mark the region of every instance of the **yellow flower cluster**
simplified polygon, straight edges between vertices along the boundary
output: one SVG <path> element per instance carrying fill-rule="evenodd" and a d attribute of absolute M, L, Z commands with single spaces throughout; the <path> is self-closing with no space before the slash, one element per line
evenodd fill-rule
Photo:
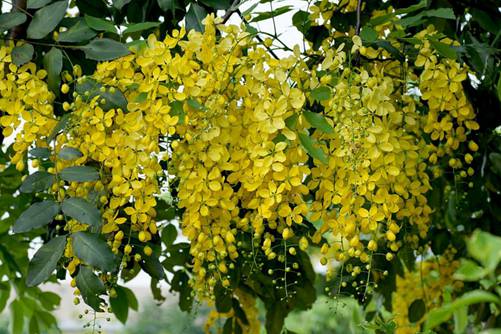
<path fill-rule="evenodd" d="M 452 292 L 462 288 L 462 282 L 453 280 L 453 274 L 459 265 L 459 261 L 454 260 L 455 249 L 450 248 L 440 257 L 421 261 L 416 264 L 415 271 L 406 271 L 403 277 L 397 276 L 396 281 L 396 290 L 392 295 L 393 306 L 397 327 L 396 334 L 414 334 L 420 332 L 420 325 L 426 320 L 424 317 L 413 323 L 409 322 L 408 311 L 410 306 L 415 300 L 423 300 L 427 312 L 442 305 L 444 301 L 444 289 L 449 286 Z"/>

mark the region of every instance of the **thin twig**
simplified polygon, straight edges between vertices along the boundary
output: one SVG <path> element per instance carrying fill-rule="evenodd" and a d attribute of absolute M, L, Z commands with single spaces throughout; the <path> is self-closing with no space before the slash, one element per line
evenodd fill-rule
<path fill-rule="evenodd" d="M 356 12 L 357 22 L 356 21 L 356 26 L 355 31 L 356 29 L 356 35 L 358 35 L 360 34 L 361 14 L 361 6 L 362 0 L 358 0 Z"/>
<path fill-rule="evenodd" d="M 265 47 L 275 59 L 279 60 L 280 59 L 272 49 L 265 44 L 263 39 L 257 34 L 256 33 L 255 37 L 261 44 L 265 46 Z M 249 24 L 249 23 L 243 16 L 240 10 L 238 8 L 236 11 L 242 20 L 245 24 Z"/>
<path fill-rule="evenodd" d="M 233 2 L 222 18 L 222 24 L 224 24 L 228 21 L 232 14 L 238 11 L 238 8 L 240 4 L 241 0 L 234 0 Z"/>

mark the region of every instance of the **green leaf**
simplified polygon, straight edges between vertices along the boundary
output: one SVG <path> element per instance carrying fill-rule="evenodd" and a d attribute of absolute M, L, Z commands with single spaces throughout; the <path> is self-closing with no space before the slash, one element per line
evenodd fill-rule
<path fill-rule="evenodd" d="M 64 214 L 78 221 L 83 224 L 97 227 L 101 226 L 101 215 L 99 210 L 93 205 L 84 199 L 75 197 L 73 197 L 64 200 L 61 208 Z"/>
<path fill-rule="evenodd" d="M 455 48 L 447 44 L 440 42 L 439 41 L 430 39 L 430 43 L 433 47 L 441 56 L 446 57 L 452 59 L 456 59 L 457 57 L 457 53 Z"/>
<path fill-rule="evenodd" d="M 165 246 L 168 247 L 173 244 L 177 237 L 178 233 L 176 228 L 173 224 L 169 224 L 162 229 L 161 235 L 161 239 Z"/>
<path fill-rule="evenodd" d="M 439 8 L 435 9 L 431 9 L 423 12 L 424 15 L 428 17 L 435 17 L 447 19 L 455 20 L 456 16 L 455 18 L 454 12 L 452 8 Z"/>
<path fill-rule="evenodd" d="M 488 271 L 484 268 L 480 266 L 473 261 L 466 259 L 461 259 L 461 264 L 457 271 L 455 272 L 454 277 L 456 279 L 466 281 L 475 281 L 479 280 L 488 274 Z"/>
<path fill-rule="evenodd" d="M 93 308 L 96 311 L 101 311 L 100 304 L 102 300 L 98 297 L 107 291 L 103 283 L 93 272 L 90 268 L 81 265 L 79 271 L 78 275 L 76 277 L 76 284 L 86 304 Z"/>
<path fill-rule="evenodd" d="M 499 74 L 499 77 L 497 85 L 497 92 L 498 98 L 501 102 L 501 71 Z"/>
<path fill-rule="evenodd" d="M 62 116 L 54 128 L 51 133 L 47 138 L 47 142 L 50 143 L 61 131 L 65 130 L 68 125 L 69 125 L 71 117 L 71 113 L 69 113 Z"/>
<path fill-rule="evenodd" d="M 378 36 L 377 32 L 371 27 L 370 26 L 366 26 L 364 27 L 363 27 L 360 33 L 360 37 L 361 37 L 363 41 L 368 42 L 373 42 L 377 40 Z"/>
<path fill-rule="evenodd" d="M 44 67 L 47 72 L 47 82 L 50 90 L 55 93 L 59 95 L 59 87 L 61 80 L 60 74 L 62 70 L 63 64 L 63 58 L 62 53 L 57 47 L 52 47 L 49 52 L 44 55 L 43 61 Z"/>
<path fill-rule="evenodd" d="M 195 3 L 191 3 L 188 11 L 185 17 L 186 26 L 186 30 L 189 31 L 193 29 L 197 31 L 203 32 L 204 30 L 204 26 L 202 22 L 205 18 L 207 15 L 207 13 L 205 9 L 199 5 Z"/>
<path fill-rule="evenodd" d="M 138 301 L 134 293 L 131 289 L 124 287 L 118 287 L 126 294 L 129 307 L 134 310 L 137 311 L 138 309 Z"/>
<path fill-rule="evenodd" d="M 303 114 L 305 118 L 308 122 L 310 124 L 317 129 L 329 134 L 333 133 L 334 131 L 332 127 L 327 121 L 323 115 L 309 111 L 304 111 Z"/>
<path fill-rule="evenodd" d="M 306 33 L 311 26 L 311 22 L 309 18 L 309 13 L 305 11 L 301 10 L 300 10 L 293 15 L 292 20 L 293 24 L 297 29 L 299 31 L 304 34 Z"/>
<path fill-rule="evenodd" d="M 73 167 L 68 167 L 62 170 L 60 173 L 61 178 L 66 181 L 71 182 L 84 182 L 95 181 L 99 179 L 99 173 L 94 167 L 86 166 L 71 166 Z"/>
<path fill-rule="evenodd" d="M 301 144 L 306 151 L 311 157 L 316 159 L 320 161 L 325 164 L 328 164 L 328 158 L 320 147 L 315 146 L 316 142 L 311 137 L 306 134 L 302 133 L 299 133 L 298 135 Z"/>
<path fill-rule="evenodd" d="M 46 159 L 48 159 L 50 156 L 50 151 L 48 148 L 44 147 L 37 147 L 35 148 L 34 148 L 29 151 L 29 155 L 35 158 Z"/>
<path fill-rule="evenodd" d="M 13 233 L 21 233 L 29 231 L 33 229 L 42 227 L 48 224 L 53 221 L 54 217 L 59 213 L 59 204 L 51 200 L 44 200 L 46 201 L 38 202 L 33 204 L 21 214 L 14 224 L 13 229 Z"/>
<path fill-rule="evenodd" d="M 157 0 L 159 6 L 164 12 L 171 11 L 173 14 L 176 9 L 182 9 L 181 5 L 179 4 L 179 0 Z"/>
<path fill-rule="evenodd" d="M 140 264 L 142 269 L 147 273 L 153 278 L 156 279 L 161 280 L 165 278 L 165 273 L 162 265 L 158 259 L 157 257 L 149 256 L 148 257 L 144 257 L 143 261 Z"/>
<path fill-rule="evenodd" d="M 87 41 L 93 38 L 97 35 L 97 32 L 93 30 L 86 24 L 85 20 L 81 19 L 75 24 L 66 31 L 60 33 L 58 39 L 59 42 L 71 42 L 71 43 Z"/>
<path fill-rule="evenodd" d="M 130 24 L 127 27 L 123 32 L 123 35 L 129 34 L 137 32 L 146 30 L 157 27 L 162 23 L 160 22 L 140 22 L 142 23 Z"/>
<path fill-rule="evenodd" d="M 40 302 L 44 307 L 46 309 L 51 311 L 55 310 L 60 303 L 61 301 L 61 297 L 57 294 L 53 292 L 45 291 L 38 293 L 38 298 Z M 63 252 L 61 253 L 64 253 L 64 249 Z"/>
<path fill-rule="evenodd" d="M 115 288 L 116 294 L 115 298 L 110 296 L 109 299 L 112 311 L 115 315 L 118 320 L 124 324 L 127 322 L 129 306 L 127 293 L 125 291 L 122 287 L 116 286 Z"/>
<path fill-rule="evenodd" d="M 191 98 L 187 100 L 188 105 L 192 108 L 196 110 L 205 110 L 205 106 L 199 103 L 196 99 Z"/>
<path fill-rule="evenodd" d="M 312 98 L 317 101 L 321 101 L 329 99 L 331 96 L 331 91 L 329 87 L 324 86 L 320 86 L 312 90 L 311 93 L 310 92 Z"/>
<path fill-rule="evenodd" d="M 122 10 L 123 7 L 131 2 L 133 0 L 113 0 L 113 7 L 114 7 L 119 10 Z"/>
<path fill-rule="evenodd" d="M 102 104 L 100 106 L 105 112 L 113 108 L 120 108 L 125 111 L 127 110 L 127 106 L 128 102 L 123 93 L 119 89 L 115 88 L 113 92 L 108 88 L 105 87 L 100 83 L 91 78 L 85 77 L 77 82 L 75 89 L 78 94 L 87 96 L 89 100 L 97 96 L 99 96 L 106 101 Z M 103 87 L 106 88 L 102 91 Z M 85 94 L 88 92 L 88 95 Z"/>
<path fill-rule="evenodd" d="M 458 309 L 453 313 L 454 321 L 454 333 L 457 334 L 463 334 L 468 324 L 468 311 L 467 307 L 462 307 Z"/>
<path fill-rule="evenodd" d="M 41 247 L 35 254 L 29 264 L 26 282 L 27 286 L 36 286 L 45 281 L 50 277 L 56 268 L 59 260 L 62 256 L 64 252 L 66 244 L 66 236 L 59 236 L 52 239 Z"/>
<path fill-rule="evenodd" d="M 32 59 L 34 53 L 34 49 L 32 45 L 30 44 L 22 44 L 24 45 L 14 47 L 12 51 L 11 58 L 12 56 L 12 61 L 15 65 L 19 66 L 23 65 L 28 62 Z"/>
<path fill-rule="evenodd" d="M 232 308 L 232 294 L 227 289 L 223 288 L 221 284 L 217 284 L 215 288 L 215 302 L 216 310 L 220 313 L 225 313 L 229 312 Z"/>
<path fill-rule="evenodd" d="M 72 245 L 76 255 L 79 258 L 86 263 L 96 267 L 104 271 L 110 272 L 115 269 L 115 256 L 112 252 L 107 243 L 94 234 L 87 232 L 77 232 L 72 235 Z"/>
<path fill-rule="evenodd" d="M 41 192 L 51 187 L 54 182 L 54 175 L 44 171 L 39 171 L 27 176 L 21 185 L 20 190 L 22 193 L 26 193 Z"/>
<path fill-rule="evenodd" d="M 22 24 L 26 21 L 27 17 L 24 13 L 16 12 L 12 12 L 10 13 L 5 13 L 0 15 L 0 33 L 2 33 L 14 27 Z"/>
<path fill-rule="evenodd" d="M 415 323 L 421 319 L 424 315 L 426 311 L 426 307 L 424 302 L 422 299 L 418 299 L 413 301 L 410 305 L 408 309 L 408 316 L 409 320 L 411 323 Z"/>
<path fill-rule="evenodd" d="M 484 11 L 480 10 L 476 8 L 471 8 L 470 12 L 474 20 L 485 30 L 490 32 L 495 35 L 496 34 L 501 30 L 501 25 L 499 21 L 494 19 L 494 17 L 493 17 Z"/>
<path fill-rule="evenodd" d="M 129 54 L 130 52 L 124 44 L 110 39 L 104 38 L 96 38 L 88 44 L 84 46 L 80 47 L 84 52 L 87 59 L 102 61 L 112 60 Z"/>
<path fill-rule="evenodd" d="M 40 330 L 37 318 L 35 314 L 31 317 L 31 318 L 29 322 L 29 330 L 30 334 L 39 334 L 40 332 Z"/>
<path fill-rule="evenodd" d="M 501 154 L 496 152 L 493 152 L 489 154 L 489 160 L 491 164 L 491 167 L 492 171 L 500 176 L 501 176 Z"/>
<path fill-rule="evenodd" d="M 292 6 L 288 5 L 286 6 L 279 7 L 271 11 L 256 13 L 257 15 L 249 22 L 258 22 L 269 19 L 273 18 L 286 13 L 292 10 L 293 8 Z"/>
<path fill-rule="evenodd" d="M 171 110 L 170 111 L 170 115 L 173 116 L 178 116 L 178 124 L 183 125 L 185 121 L 185 113 L 183 107 L 183 103 L 179 101 L 174 101 L 170 103 Z"/>
<path fill-rule="evenodd" d="M 193 298 L 191 294 L 192 290 L 189 281 L 189 276 L 183 271 L 179 270 L 175 272 L 173 277 L 171 281 L 171 291 L 176 291 L 180 293 L 179 298 L 179 306 L 182 311 L 189 312 L 191 311 L 193 300 Z"/>
<path fill-rule="evenodd" d="M 471 237 L 467 242 L 467 246 L 469 254 L 478 261 L 483 264 L 486 269 L 492 272 L 494 271 L 501 260 L 501 238 L 480 230 L 475 230 Z"/>
<path fill-rule="evenodd" d="M 27 8 L 30 9 L 37 9 L 47 5 L 48 4 L 53 0 L 28 0 L 27 3 Z"/>
<path fill-rule="evenodd" d="M 10 333 L 13 334 L 23 334 L 24 320 L 24 309 L 22 303 L 19 299 L 15 299 L 10 305 L 11 317 L 12 320 L 10 328 Z"/>
<path fill-rule="evenodd" d="M 117 33 L 115 25 L 110 21 L 106 19 L 95 17 L 89 15 L 85 15 L 84 18 L 85 21 L 89 27 L 97 31 L 102 31 L 109 32 L 115 34 Z"/>
<path fill-rule="evenodd" d="M 63 160 L 74 160 L 79 158 L 83 156 L 83 155 L 80 150 L 77 149 L 72 147 L 70 147 L 66 146 L 62 148 L 58 154 L 58 157 Z"/>
<path fill-rule="evenodd" d="M 220 10 L 225 10 L 231 7 L 231 1 L 229 0 L 200 0 L 201 3 L 209 7 Z"/>
<path fill-rule="evenodd" d="M 66 14 L 67 4 L 67 0 L 63 1 L 58 1 L 54 3 L 44 7 L 38 10 L 34 15 L 30 24 L 27 29 L 27 37 L 31 39 L 40 39 L 45 37 L 46 35 L 55 30 L 56 27 Z"/>

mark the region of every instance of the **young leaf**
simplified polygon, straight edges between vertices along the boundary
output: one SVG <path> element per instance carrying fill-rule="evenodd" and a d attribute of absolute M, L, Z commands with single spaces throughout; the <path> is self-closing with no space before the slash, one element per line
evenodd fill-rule
<path fill-rule="evenodd" d="M 24 13 L 16 12 L 12 12 L 10 13 L 5 13 L 0 15 L 0 33 L 2 33 L 14 27 L 22 24 L 26 21 L 27 17 Z"/>
<path fill-rule="evenodd" d="M 44 171 L 39 171 L 27 176 L 20 188 L 21 193 L 27 193 L 40 192 L 45 190 L 49 188 L 54 182 L 54 175 Z"/>
<path fill-rule="evenodd" d="M 197 31 L 203 32 L 204 30 L 204 25 L 202 24 L 202 20 L 204 20 L 207 15 L 207 13 L 205 9 L 199 5 L 195 3 L 191 3 L 188 11 L 185 18 L 186 24 L 186 30 L 189 31 L 194 28 Z"/>
<path fill-rule="evenodd" d="M 69 182 L 84 182 L 95 181 L 99 179 L 99 173 L 94 167 L 86 166 L 74 166 L 72 167 L 68 167 L 62 170 L 60 173 L 62 179 Z"/>
<path fill-rule="evenodd" d="M 316 88 L 311 91 L 311 96 L 314 100 L 319 101 L 321 101 L 329 99 L 331 96 L 331 92 L 329 88 L 325 86 L 321 86 Z"/>
<path fill-rule="evenodd" d="M 320 147 L 316 147 L 315 145 L 316 143 L 311 137 L 304 133 L 299 133 L 298 135 L 301 144 L 308 154 L 313 158 L 317 159 L 323 163 L 326 164 L 328 163 L 328 158 Z"/>
<path fill-rule="evenodd" d="M 105 286 L 101 280 L 96 276 L 90 268 L 81 265 L 79 271 L 78 275 L 76 277 L 76 284 L 84 300 L 84 302 L 96 311 L 101 311 L 100 304 L 102 300 L 98 296 L 106 292 Z"/>
<path fill-rule="evenodd" d="M 124 30 L 123 35 L 129 34 L 154 28 L 159 26 L 161 22 L 143 22 L 139 23 L 133 24 L 128 25 L 126 29 Z"/>
<path fill-rule="evenodd" d="M 63 160 L 74 160 L 79 158 L 83 156 L 83 155 L 78 149 L 71 147 L 66 146 L 62 148 L 58 154 L 58 157 Z"/>
<path fill-rule="evenodd" d="M 112 252 L 107 243 L 94 234 L 87 232 L 77 232 L 72 235 L 72 242 L 73 249 L 78 258 L 88 264 L 96 267 L 104 271 L 110 272 L 115 269 L 115 256 Z"/>
<path fill-rule="evenodd" d="M 86 23 L 84 19 L 80 19 L 76 24 L 71 27 L 66 31 L 60 33 L 58 39 L 59 42 L 67 42 L 76 43 L 80 42 L 87 41 L 93 38 L 97 35 L 97 32 L 91 29 Z"/>
<path fill-rule="evenodd" d="M 99 227 L 101 224 L 101 215 L 99 210 L 94 206 L 87 201 L 81 198 L 73 197 L 64 200 L 61 208 L 64 214 L 78 221 L 83 224 Z"/>
<path fill-rule="evenodd" d="M 38 10 L 34 15 L 30 24 L 27 29 L 27 37 L 31 39 L 39 39 L 43 38 L 48 34 L 53 31 L 66 14 L 67 5 L 67 1 L 65 0 L 63 1 L 58 1 L 54 3 L 44 7 Z"/>
<path fill-rule="evenodd" d="M 96 38 L 88 44 L 84 46 L 80 47 L 84 52 L 87 59 L 90 59 L 100 61 L 105 61 L 115 59 L 129 54 L 130 52 L 124 44 L 110 39 L 104 38 Z"/>
<path fill-rule="evenodd" d="M 37 9 L 42 7 L 50 3 L 53 0 L 28 0 L 27 3 L 27 8 L 30 9 Z"/>
<path fill-rule="evenodd" d="M 34 49 L 32 45 L 30 44 L 22 44 L 24 45 L 14 47 L 12 51 L 11 58 L 12 56 L 12 61 L 15 65 L 19 66 L 23 65 L 28 62 L 32 59 L 34 53 Z"/>
<path fill-rule="evenodd" d="M 303 114 L 307 121 L 314 127 L 326 133 L 330 134 L 334 132 L 333 128 L 332 127 L 327 121 L 323 115 L 309 111 L 304 111 Z"/>
<path fill-rule="evenodd" d="M 66 244 L 66 236 L 57 236 L 41 247 L 35 254 L 29 264 L 26 282 L 27 286 L 36 286 L 45 281 L 49 278 L 56 268 L 59 260 L 62 256 L 64 252 Z"/>
<path fill-rule="evenodd" d="M 46 225 L 53 221 L 54 217 L 59 213 L 59 204 L 51 200 L 44 200 L 46 201 L 38 202 L 33 204 L 26 210 L 22 213 L 16 221 L 13 227 L 13 233 L 21 233 L 29 231 L 33 229 L 41 227 Z"/>
<path fill-rule="evenodd" d="M 58 48 L 52 47 L 49 52 L 44 55 L 43 61 L 44 67 L 47 72 L 47 82 L 50 90 L 55 93 L 59 95 L 59 87 L 61 79 L 60 75 L 63 65 L 63 59 L 62 52 Z"/>
<path fill-rule="evenodd" d="M 117 33 L 115 25 L 110 21 L 101 18 L 95 17 L 89 15 L 85 15 L 84 17 L 85 21 L 89 27 L 97 31 L 102 31 L 109 32 L 115 34 Z"/>

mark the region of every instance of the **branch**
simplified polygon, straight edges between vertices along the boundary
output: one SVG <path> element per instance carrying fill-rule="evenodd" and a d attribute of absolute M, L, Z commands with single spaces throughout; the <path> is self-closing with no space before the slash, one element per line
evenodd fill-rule
<path fill-rule="evenodd" d="M 240 0 L 234 0 L 233 2 L 222 18 L 222 24 L 225 24 L 231 16 L 234 13 L 238 11 L 238 8 L 240 4 Z"/>
<path fill-rule="evenodd" d="M 255 36 L 258 41 L 263 45 L 265 46 L 265 47 L 268 51 L 274 58 L 278 60 L 280 59 L 272 49 L 265 44 L 263 39 L 257 34 Z M 242 20 L 246 25 L 250 23 L 243 17 L 243 16 L 240 10 L 238 8 L 236 11 Z"/>

